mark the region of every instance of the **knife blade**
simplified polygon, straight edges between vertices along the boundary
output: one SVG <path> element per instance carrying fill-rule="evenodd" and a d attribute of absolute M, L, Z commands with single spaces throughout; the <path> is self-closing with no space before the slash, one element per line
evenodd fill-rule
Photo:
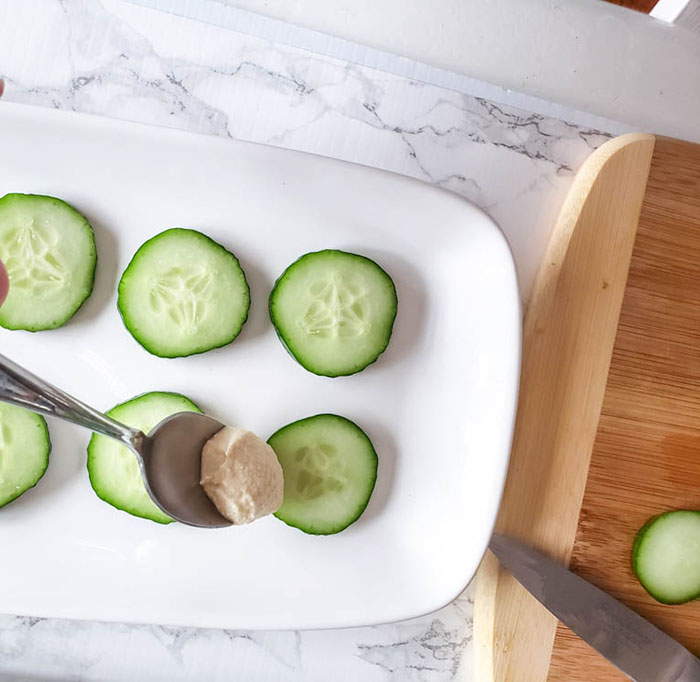
<path fill-rule="evenodd" d="M 504 568 L 508 570 L 523 587 L 569 628 L 635 682 L 700 682 L 700 660 L 672 638 L 635 612 L 611 596 L 539 552 L 509 537 L 494 533 L 490 543 L 490 548 Z"/>

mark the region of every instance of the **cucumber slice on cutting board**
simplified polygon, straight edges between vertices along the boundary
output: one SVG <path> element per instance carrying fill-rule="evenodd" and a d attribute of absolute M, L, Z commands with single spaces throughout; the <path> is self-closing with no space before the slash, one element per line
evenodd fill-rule
<path fill-rule="evenodd" d="M 7 299 L 0 309 L 0 325 L 7 329 L 35 331 L 58 328 L 73 316 L 90 294 L 93 287 L 97 257 L 93 231 L 87 220 L 67 203 L 54 197 L 22 194 L 8 194 L 0 199 L 0 258 L 8 271 L 10 286 Z"/>
<path fill-rule="evenodd" d="M 147 493 L 136 457 L 126 446 L 113 439 L 95 433 L 89 442 L 87 465 L 91 485 L 100 498 L 115 507 L 131 514 L 165 524 L 170 523 L 173 519 L 160 510 Z M 181 394 L 166 392 L 151 392 L 136 397 L 112 408 L 106 414 L 118 421 L 147 433 L 163 419 L 178 412 L 202 412 L 193 402 Z"/>
<path fill-rule="evenodd" d="M 268 442 L 278 456 L 284 475 L 284 497 L 282 506 L 274 515 L 287 524 L 310 534 L 326 535 L 340 532 L 358 519 L 367 506 L 375 485 L 377 473 L 377 454 L 369 438 L 355 423 L 341 416 L 330 414 L 321 414 L 296 421 L 280 429 L 269 438 Z"/>
<path fill-rule="evenodd" d="M 665 604 L 679 604 L 700 598 L 700 511 L 679 510 L 665 513 L 652 518 L 641 528 L 636 537 L 632 552 L 632 561 L 633 569 L 642 585 L 652 597 Z"/>
<path fill-rule="evenodd" d="M 122 275 L 119 285 L 118 307 L 126 327 L 137 341 L 152 354 L 167 358 L 181 357 L 204 352 L 228 344 L 236 338 L 247 318 L 250 304 L 250 291 L 243 271 L 236 257 L 219 244 L 200 232 L 191 229 L 173 228 L 160 233 L 143 244 L 138 250 Z"/>
<path fill-rule="evenodd" d="M 43 417 L 22 408 L 0 402 L 0 508 L 20 496 L 39 481 L 47 469 L 51 443 L 46 423 Z"/>
<path fill-rule="evenodd" d="M 287 349 L 303 367 L 315 374 L 332 377 L 350 375 L 360 371 L 375 361 L 388 345 L 397 311 L 397 296 L 393 280 L 380 266 L 366 257 L 337 250 L 325 250 L 304 255 L 286 269 L 276 282 L 269 300 L 270 315 L 278 335 Z"/>

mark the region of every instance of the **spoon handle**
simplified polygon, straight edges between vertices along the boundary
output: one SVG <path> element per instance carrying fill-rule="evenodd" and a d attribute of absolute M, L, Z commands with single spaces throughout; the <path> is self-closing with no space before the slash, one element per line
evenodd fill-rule
<path fill-rule="evenodd" d="M 46 415 L 63 419 L 120 441 L 132 449 L 139 449 L 145 436 L 142 432 L 122 424 L 104 415 L 26 370 L 4 356 L 0 354 L 0 400 Z"/>

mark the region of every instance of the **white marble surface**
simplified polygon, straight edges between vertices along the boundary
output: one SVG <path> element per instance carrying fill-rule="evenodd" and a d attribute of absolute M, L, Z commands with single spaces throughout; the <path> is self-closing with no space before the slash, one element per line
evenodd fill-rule
<path fill-rule="evenodd" d="M 367 164 L 422 178 L 453 190 L 485 208 L 503 227 L 517 259 L 523 296 L 527 295 L 560 203 L 575 171 L 587 154 L 606 138 L 603 134 L 540 115 L 534 115 L 457 92 L 316 55 L 301 50 L 115 0 L 0 0 L 0 76 L 7 82 L 4 99 L 147 122 L 299 149 Z M 81 680 L 120 681 L 239 680 L 436 681 L 471 678 L 471 593 L 469 587 L 455 602 L 436 613 L 402 623 L 338 631 L 302 632 L 241 632 L 63 621 L 0 614 L 0 680 Z"/>
<path fill-rule="evenodd" d="M 700 104 L 700 44 L 690 16 L 688 23 L 672 25 L 619 5 L 593 0 L 352 0 L 217 0 L 334 35 L 341 36 L 441 68 L 482 79 L 536 98 L 546 99 L 620 121 L 649 132 L 700 142 L 698 115 Z M 136 0 L 188 7 L 194 4 L 188 0 Z"/>

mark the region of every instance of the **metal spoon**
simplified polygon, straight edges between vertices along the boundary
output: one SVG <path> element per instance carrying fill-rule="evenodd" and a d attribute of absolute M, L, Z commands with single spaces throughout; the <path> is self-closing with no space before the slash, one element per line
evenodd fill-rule
<path fill-rule="evenodd" d="M 146 490 L 155 504 L 165 513 L 178 521 L 192 526 L 212 528 L 230 526 L 230 522 L 220 514 L 200 485 L 200 470 L 202 449 L 207 440 L 225 426 L 221 422 L 202 414 L 186 412 L 166 417 L 147 434 L 111 419 L 29 372 L 0 354 L 0 400 L 46 415 L 63 419 L 119 441 L 130 449 L 138 460 Z"/>

